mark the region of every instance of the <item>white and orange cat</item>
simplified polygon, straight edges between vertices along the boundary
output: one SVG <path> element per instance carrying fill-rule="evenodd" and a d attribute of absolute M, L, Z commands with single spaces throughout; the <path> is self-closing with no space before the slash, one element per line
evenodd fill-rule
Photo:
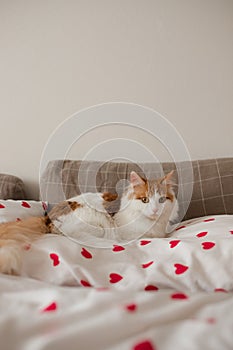
<path fill-rule="evenodd" d="M 174 222 L 178 216 L 178 203 L 173 190 L 174 185 L 172 178 L 174 172 L 172 171 L 162 178 L 155 180 L 148 180 L 141 178 L 136 172 L 131 172 L 130 177 L 130 185 L 122 197 L 121 200 L 120 210 L 115 215 L 114 220 L 117 227 L 121 228 L 119 233 L 123 239 L 131 239 L 142 236 L 151 237 L 166 237 L 168 228 L 170 222 Z"/>
<path fill-rule="evenodd" d="M 162 178 L 155 180 L 147 180 L 142 178 L 135 172 L 131 172 L 130 177 L 130 184 L 119 200 L 115 194 L 107 193 L 84 193 L 58 204 L 50 211 L 48 216 L 43 217 L 26 219 L 20 222 L 13 222 L 0 224 L 0 272 L 11 274 L 19 274 L 21 266 L 21 255 L 23 247 L 47 233 L 52 233 L 63 234 L 77 240 L 83 239 L 88 236 L 99 238 L 110 239 L 117 241 L 126 242 L 143 236 L 148 237 L 165 237 L 167 234 L 167 224 L 177 218 L 178 204 L 173 189 L 172 177 L 173 171 Z M 119 201 L 119 210 L 115 213 L 112 212 L 112 206 Z"/>

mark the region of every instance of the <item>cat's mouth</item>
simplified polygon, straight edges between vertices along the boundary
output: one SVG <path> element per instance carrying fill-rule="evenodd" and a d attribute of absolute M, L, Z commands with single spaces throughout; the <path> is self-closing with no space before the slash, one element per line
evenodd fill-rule
<path fill-rule="evenodd" d="M 156 214 L 148 215 L 147 217 L 151 220 L 157 220 L 159 218 L 159 214 L 157 212 Z"/>

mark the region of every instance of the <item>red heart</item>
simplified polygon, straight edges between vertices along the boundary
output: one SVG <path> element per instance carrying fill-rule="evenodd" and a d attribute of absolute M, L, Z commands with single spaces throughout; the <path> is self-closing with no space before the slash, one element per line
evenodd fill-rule
<path fill-rule="evenodd" d="M 208 222 L 216 220 L 214 219 L 216 218 L 211 218 L 209 219 L 205 219 L 204 222 Z"/>
<path fill-rule="evenodd" d="M 142 264 L 142 268 L 147 268 L 155 262 L 153 261 L 149 262 L 144 264 Z"/>
<path fill-rule="evenodd" d="M 25 207 L 26 208 L 31 208 L 30 204 L 24 201 L 22 201 L 21 206 Z"/>
<path fill-rule="evenodd" d="M 181 264 L 176 263 L 178 264 L 174 264 L 175 269 L 176 267 L 175 273 L 178 274 L 182 274 L 186 271 L 187 271 L 189 267 Z"/>
<path fill-rule="evenodd" d="M 126 310 L 131 311 L 129 312 L 133 312 L 136 311 L 137 307 L 137 305 L 135 304 L 130 304 L 125 306 Z"/>
<path fill-rule="evenodd" d="M 215 324 L 216 323 L 216 319 L 212 317 L 210 318 L 208 318 L 206 319 L 207 323 L 211 324 Z"/>
<path fill-rule="evenodd" d="M 215 245 L 215 243 L 213 242 L 202 242 L 202 246 L 204 250 L 208 250 L 214 247 Z"/>
<path fill-rule="evenodd" d="M 42 202 L 42 206 L 45 212 L 46 211 L 47 211 L 48 208 L 46 203 L 44 202 Z"/>
<path fill-rule="evenodd" d="M 230 230 L 230 232 L 233 236 L 233 230 Z"/>
<path fill-rule="evenodd" d="M 174 299 L 188 299 L 188 296 L 183 293 L 175 293 L 171 295 L 171 298 Z"/>
<path fill-rule="evenodd" d="M 56 311 L 57 309 L 57 304 L 54 302 L 52 303 L 43 309 L 42 312 L 47 312 Z"/>
<path fill-rule="evenodd" d="M 153 285 L 148 285 L 143 289 L 146 291 L 157 291 L 159 288 Z"/>
<path fill-rule="evenodd" d="M 223 292 L 227 293 L 227 290 L 226 290 L 222 288 L 217 288 L 213 291 L 218 292 Z"/>
<path fill-rule="evenodd" d="M 23 247 L 24 251 L 25 249 L 26 251 L 31 249 L 31 244 L 25 244 Z"/>
<path fill-rule="evenodd" d="M 53 266 L 56 266 L 60 264 L 59 256 L 57 254 L 53 253 L 51 253 L 50 256 L 51 260 L 53 260 Z"/>
<path fill-rule="evenodd" d="M 110 283 L 117 283 L 124 278 L 120 275 L 116 273 L 112 273 L 109 275 L 110 279 Z"/>
<path fill-rule="evenodd" d="M 117 252 L 125 250 L 125 248 L 121 246 L 117 245 L 114 245 L 114 248 L 112 250 L 113 252 Z"/>
<path fill-rule="evenodd" d="M 16 219 L 17 222 L 21 221 L 23 221 L 19 218 Z"/>
<path fill-rule="evenodd" d="M 180 240 L 173 240 L 169 242 L 170 246 L 170 248 L 174 248 L 176 246 L 180 243 Z"/>
<path fill-rule="evenodd" d="M 187 226 L 182 225 L 184 226 L 181 226 L 177 228 L 176 227 L 176 231 L 177 231 L 186 227 Z"/>
<path fill-rule="evenodd" d="M 2 204 L 0 204 L 0 209 L 2 209 L 6 207 Z"/>
<path fill-rule="evenodd" d="M 82 280 L 79 282 L 85 287 L 92 287 L 90 283 L 88 281 Z"/>
<path fill-rule="evenodd" d="M 151 240 L 141 240 L 140 243 L 141 246 L 147 245 L 147 244 L 151 243 Z"/>
<path fill-rule="evenodd" d="M 137 344 L 133 347 L 133 350 L 156 350 L 156 349 L 152 344 L 150 341 L 146 340 Z"/>
<path fill-rule="evenodd" d="M 92 259 L 92 254 L 84 248 L 83 247 L 81 252 L 82 256 L 86 258 L 87 259 Z"/>
<path fill-rule="evenodd" d="M 199 234 L 195 235 L 199 238 L 206 236 L 208 233 L 207 231 L 202 231 L 204 232 L 200 232 Z"/>

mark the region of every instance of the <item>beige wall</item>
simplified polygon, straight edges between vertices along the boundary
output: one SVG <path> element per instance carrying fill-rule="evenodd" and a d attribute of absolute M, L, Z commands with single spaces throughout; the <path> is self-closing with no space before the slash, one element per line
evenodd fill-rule
<path fill-rule="evenodd" d="M 1 99 L 0 108 L 1 128 L 0 147 L 1 151 L 0 172 L 12 173 L 24 179 L 28 187 L 29 197 L 35 196 L 34 183 L 38 181 L 39 162 L 42 150 L 49 136 L 56 126 L 79 109 L 103 102 L 114 101 L 133 102 L 151 107 L 155 109 L 170 120 L 183 136 L 193 159 L 200 158 L 233 156 L 233 138 L 232 134 L 233 120 L 233 0 L 125 0 L 121 1 L 99 0 L 68 1 L 64 0 L 25 1 L 21 0 L 0 0 L 0 93 Z M 91 141 L 95 142 L 95 134 Z"/>

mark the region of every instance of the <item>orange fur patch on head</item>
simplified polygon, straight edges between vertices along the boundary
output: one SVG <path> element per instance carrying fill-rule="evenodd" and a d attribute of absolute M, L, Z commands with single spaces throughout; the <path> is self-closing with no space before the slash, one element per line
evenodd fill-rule
<path fill-rule="evenodd" d="M 166 197 L 170 200 L 171 200 L 172 203 L 174 199 L 174 193 L 173 195 L 170 191 L 169 193 L 169 188 L 168 191 L 166 193 Z"/>
<path fill-rule="evenodd" d="M 142 177 L 137 173 L 134 171 L 133 170 L 130 174 L 130 178 L 131 188 L 134 191 L 130 191 L 128 194 L 128 199 L 140 199 L 148 196 L 148 181 Z"/>
<path fill-rule="evenodd" d="M 173 170 L 166 175 L 160 179 L 157 180 L 157 184 L 158 192 L 162 195 L 166 196 L 167 198 L 173 202 L 174 199 L 174 195 L 172 189 L 173 184 L 172 179 L 174 172 L 174 170 Z"/>
<path fill-rule="evenodd" d="M 145 181 L 144 185 L 138 185 L 134 187 L 134 192 L 133 192 L 135 200 L 136 199 L 140 199 L 144 197 L 148 197 L 149 193 L 148 188 L 148 183 L 149 182 Z"/>

